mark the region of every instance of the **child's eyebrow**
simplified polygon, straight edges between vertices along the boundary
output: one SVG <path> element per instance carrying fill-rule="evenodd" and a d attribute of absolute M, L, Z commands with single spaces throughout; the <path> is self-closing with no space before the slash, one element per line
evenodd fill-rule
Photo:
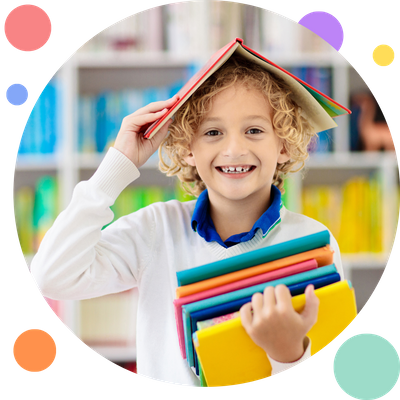
<path fill-rule="evenodd" d="M 221 118 L 217 117 L 207 117 L 208 118 L 204 118 L 202 121 L 202 123 L 209 122 L 216 122 L 221 121 Z"/>
<path fill-rule="evenodd" d="M 244 118 L 247 120 L 261 119 L 269 123 L 270 124 L 272 124 L 271 119 L 267 117 L 260 115 L 251 115 Z M 222 118 L 218 117 L 207 117 L 203 119 L 201 123 L 203 124 L 209 122 L 218 122 L 222 120 Z"/>
<path fill-rule="evenodd" d="M 263 120 L 269 123 L 270 124 L 272 124 L 271 119 L 265 116 L 259 115 L 252 115 L 247 117 L 246 116 L 246 120 L 262 119 Z"/>

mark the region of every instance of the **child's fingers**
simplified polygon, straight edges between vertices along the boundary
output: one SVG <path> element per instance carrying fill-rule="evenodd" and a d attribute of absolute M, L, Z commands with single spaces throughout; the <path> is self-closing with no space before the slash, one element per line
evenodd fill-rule
<path fill-rule="evenodd" d="M 269 309 L 276 306 L 275 288 L 272 286 L 268 286 L 264 289 L 263 298 L 263 303 L 264 307 L 269 308 Z"/>
<path fill-rule="evenodd" d="M 245 303 L 240 309 L 240 314 L 242 325 L 245 329 L 246 331 L 251 327 L 253 319 L 251 309 L 252 311 L 252 307 L 251 303 Z"/>
<path fill-rule="evenodd" d="M 171 108 L 172 106 L 178 99 L 177 95 L 176 95 L 171 98 L 167 100 L 163 101 L 154 102 L 147 105 L 141 108 L 132 114 L 131 115 L 135 116 L 140 115 L 157 112 L 164 109 L 165 108 Z"/>
<path fill-rule="evenodd" d="M 263 295 L 260 293 L 255 293 L 252 297 L 252 299 L 251 304 L 255 315 L 258 315 L 261 311 L 263 307 Z"/>
<path fill-rule="evenodd" d="M 292 297 L 290 291 L 287 286 L 281 284 L 276 286 L 275 291 L 277 305 L 280 309 L 285 310 L 289 310 L 293 309 L 292 302 Z"/>
<path fill-rule="evenodd" d="M 170 125 L 173 121 L 174 120 L 170 119 L 163 125 L 163 127 L 149 140 L 153 142 L 154 147 L 158 148 L 162 141 L 166 136 L 168 132 L 168 129 Z"/>
<path fill-rule="evenodd" d="M 124 122 L 126 127 L 131 128 L 136 132 L 140 132 L 142 127 L 154 122 L 155 121 L 160 118 L 166 113 L 167 109 L 165 107 L 164 109 L 158 112 L 153 113 L 149 113 L 141 115 L 135 115 L 137 116 L 131 115 L 129 116 L 124 118 Z"/>
<path fill-rule="evenodd" d="M 306 304 L 301 314 L 304 322 L 310 328 L 316 323 L 318 315 L 319 304 L 319 300 L 314 291 L 314 285 L 308 285 L 305 292 L 306 298 Z"/>

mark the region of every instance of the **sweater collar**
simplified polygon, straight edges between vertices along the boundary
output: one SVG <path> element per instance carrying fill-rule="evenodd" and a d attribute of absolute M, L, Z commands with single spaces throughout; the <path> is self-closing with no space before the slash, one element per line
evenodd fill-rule
<path fill-rule="evenodd" d="M 209 212 L 209 202 L 208 191 L 204 190 L 197 199 L 191 222 L 192 229 L 196 232 L 208 242 L 216 241 L 222 246 L 226 248 L 242 242 L 252 240 L 258 228 L 262 230 L 263 237 L 267 235 L 269 231 L 279 223 L 281 218 L 280 214 L 280 210 L 282 206 L 281 196 L 281 192 L 276 186 L 272 185 L 271 192 L 272 202 L 270 206 L 255 223 L 250 231 L 232 235 L 224 243 L 216 230 Z"/>

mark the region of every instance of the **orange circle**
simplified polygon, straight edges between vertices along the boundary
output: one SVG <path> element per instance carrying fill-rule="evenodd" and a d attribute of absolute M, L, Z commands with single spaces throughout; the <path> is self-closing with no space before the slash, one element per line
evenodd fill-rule
<path fill-rule="evenodd" d="M 54 361 L 56 354 L 56 346 L 52 337 L 47 333 L 41 330 L 35 329 L 24 331 L 17 339 L 14 345 L 14 357 L 18 364 L 24 369 L 31 372 L 39 372 L 49 367 Z"/>

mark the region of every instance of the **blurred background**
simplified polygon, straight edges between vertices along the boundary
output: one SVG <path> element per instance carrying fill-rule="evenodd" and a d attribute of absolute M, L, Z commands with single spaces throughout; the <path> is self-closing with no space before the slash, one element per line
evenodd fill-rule
<path fill-rule="evenodd" d="M 235 38 L 240 36 L 247 45 L 352 110 L 352 115 L 337 118 L 338 127 L 320 134 L 319 141 L 310 148 L 310 156 L 305 170 L 286 179 L 284 201 L 287 209 L 305 214 L 325 224 L 337 239 L 341 250 L 346 278 L 352 281 L 356 294 L 358 310 L 362 308 L 375 288 L 383 272 L 393 244 L 399 210 L 398 167 L 391 136 L 383 114 L 364 81 L 337 51 L 306 28 L 283 17 L 259 8 L 231 2 L 202 1 L 178 3 L 152 9 L 125 19 L 101 32 L 79 49 L 48 83 L 31 113 L 20 144 L 14 182 L 15 217 L 22 250 L 29 264 L 43 237 L 60 211 L 69 203 L 76 182 L 90 178 L 107 150 L 113 143 L 124 117 L 150 102 L 170 98 L 203 65 L 214 52 Z M 135 344 L 137 289 L 84 301 L 57 301 L 46 299 L 54 311 L 85 343 L 110 360 L 132 371 L 136 371 L 136 349 Z M 174 198 L 184 201 L 191 200 L 179 187 L 177 180 L 166 177 L 157 170 L 158 157 L 156 153 L 141 169 L 141 178 L 123 191 L 113 207 L 115 219 L 156 201 L 164 201 Z"/>

